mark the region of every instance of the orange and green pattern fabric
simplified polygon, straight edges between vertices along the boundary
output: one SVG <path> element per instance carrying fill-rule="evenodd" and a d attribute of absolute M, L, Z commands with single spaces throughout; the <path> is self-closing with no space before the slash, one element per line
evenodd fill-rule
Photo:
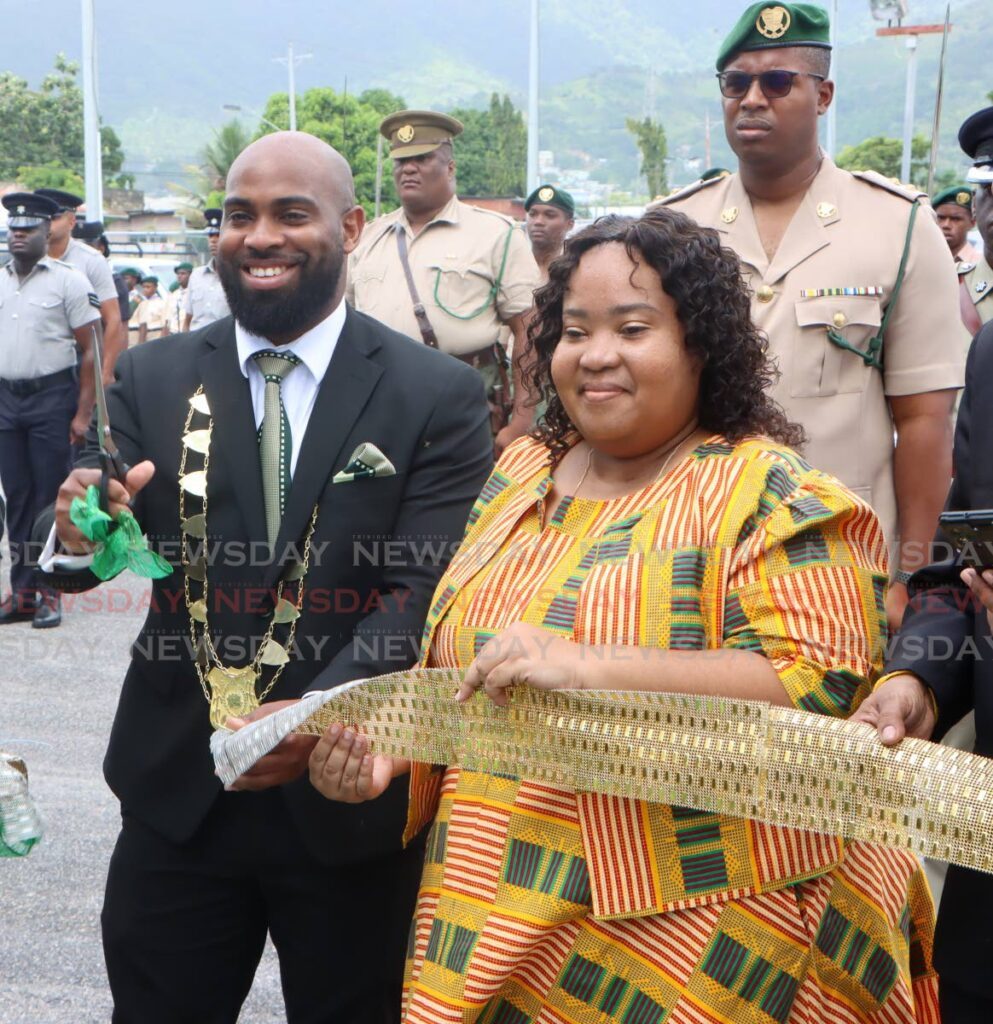
<path fill-rule="evenodd" d="M 420 898 L 409 951 L 406 1019 L 409 1023 L 540 1024 L 652 1024 L 700 1021 L 936 1020 L 930 946 L 933 913 L 918 865 L 911 857 L 821 835 L 665 805 L 605 796 L 461 769 L 413 766 L 408 839 L 433 819 Z M 767 656 L 795 705 L 812 712 L 848 716 L 868 692 L 881 663 L 885 634 L 886 553 L 880 526 L 868 506 L 790 451 L 757 437 L 734 445 L 714 436 L 657 482 L 624 498 L 602 501 L 566 498 L 555 510 L 543 507 L 552 483 L 547 449 L 528 438 L 515 443 L 502 457 L 474 507 L 463 544 L 439 584 L 424 632 L 423 663 L 466 668 L 487 639 L 520 620 L 577 642 L 698 651 L 730 646 Z"/>

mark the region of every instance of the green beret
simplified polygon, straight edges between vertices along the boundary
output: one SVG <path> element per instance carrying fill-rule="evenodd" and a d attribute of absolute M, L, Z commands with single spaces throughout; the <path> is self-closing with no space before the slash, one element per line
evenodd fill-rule
<path fill-rule="evenodd" d="M 972 207 L 973 191 L 969 185 L 959 184 L 948 187 L 936 194 L 931 201 L 931 205 L 935 209 L 942 205 L 953 204 L 968 210 L 971 215 Z"/>
<path fill-rule="evenodd" d="M 143 276 L 141 283 L 151 283 L 158 286 L 159 281 L 158 277 L 154 275 L 149 275 L 144 277 Z"/>
<path fill-rule="evenodd" d="M 138 269 L 129 266 L 121 269 L 120 274 L 123 276 L 133 276 L 140 282 L 142 279 L 142 274 Z"/>
<path fill-rule="evenodd" d="M 179 282 L 174 280 L 169 286 L 169 292 L 171 293 L 177 291 L 180 287 Z"/>
<path fill-rule="evenodd" d="M 537 187 L 526 199 L 524 205 L 526 212 L 535 204 L 551 205 L 561 208 L 571 219 L 575 214 L 575 203 L 571 194 L 564 190 L 548 184 L 544 184 Z"/>
<path fill-rule="evenodd" d="M 739 53 L 765 49 L 801 46 L 810 46 L 831 49 L 829 16 L 823 8 L 810 4 L 794 3 L 756 3 L 747 9 L 721 45 L 716 62 L 717 71 L 723 71 L 728 62 Z"/>
<path fill-rule="evenodd" d="M 187 271 L 192 272 L 193 268 L 192 264 L 188 262 L 181 262 L 175 266 L 174 271 Z"/>

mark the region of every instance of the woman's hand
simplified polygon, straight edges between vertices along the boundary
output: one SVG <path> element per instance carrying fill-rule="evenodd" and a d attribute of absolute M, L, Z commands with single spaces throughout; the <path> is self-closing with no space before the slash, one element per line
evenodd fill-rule
<path fill-rule="evenodd" d="M 312 751 L 309 760 L 309 775 L 312 785 L 326 798 L 346 803 L 360 803 L 377 798 L 387 789 L 393 778 L 409 770 L 409 763 L 386 756 L 374 755 L 369 752 L 367 738 L 340 724 L 333 724 L 326 731 Z"/>
<path fill-rule="evenodd" d="M 489 640 L 469 667 L 456 697 L 457 701 L 464 702 L 479 688 L 496 704 L 504 707 L 509 701 L 509 689 L 518 684 L 543 689 L 583 689 L 591 648 L 560 638 L 546 629 L 523 623 L 516 623 Z"/>

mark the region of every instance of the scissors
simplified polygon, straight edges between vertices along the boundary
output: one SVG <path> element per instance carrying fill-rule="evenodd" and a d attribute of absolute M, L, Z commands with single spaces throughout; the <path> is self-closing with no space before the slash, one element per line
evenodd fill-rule
<path fill-rule="evenodd" d="M 123 484 L 130 468 L 123 459 L 112 436 L 109 420 L 103 378 L 102 354 L 103 344 L 102 322 L 98 319 L 92 327 L 95 389 L 95 399 L 97 418 L 97 428 L 101 474 L 99 492 L 100 508 L 109 514 L 108 484 L 111 476 Z"/>

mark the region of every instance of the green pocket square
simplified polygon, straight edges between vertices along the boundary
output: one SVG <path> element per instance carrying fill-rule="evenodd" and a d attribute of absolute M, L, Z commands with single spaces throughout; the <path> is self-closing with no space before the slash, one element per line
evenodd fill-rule
<path fill-rule="evenodd" d="M 344 483 L 366 478 L 391 476 L 396 474 L 395 468 L 388 458 L 373 444 L 367 442 L 358 446 L 351 455 L 345 469 L 334 475 L 332 482 L 335 484 Z"/>

